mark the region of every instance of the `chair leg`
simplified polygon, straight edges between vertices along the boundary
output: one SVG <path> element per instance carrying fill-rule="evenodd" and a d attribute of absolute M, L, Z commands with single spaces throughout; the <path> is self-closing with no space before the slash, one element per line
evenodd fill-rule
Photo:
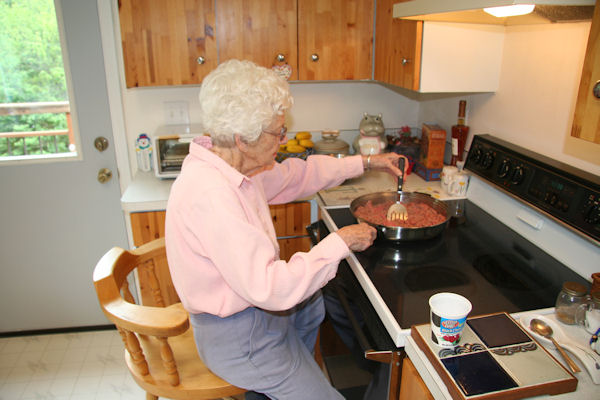
<path fill-rule="evenodd" d="M 146 392 L 146 400 L 158 400 L 159 397 L 152 394 L 148 392 Z"/>

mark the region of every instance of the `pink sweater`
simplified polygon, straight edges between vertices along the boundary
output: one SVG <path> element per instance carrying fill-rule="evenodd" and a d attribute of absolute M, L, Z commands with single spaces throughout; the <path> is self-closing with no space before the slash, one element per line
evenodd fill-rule
<path fill-rule="evenodd" d="M 226 317 L 252 306 L 274 311 L 287 310 L 310 296 L 335 276 L 339 261 L 349 255 L 350 251 L 339 235 L 332 233 L 309 251 L 295 253 L 288 262 L 279 259 L 279 248 L 267 203 L 281 204 L 312 195 L 322 189 L 339 185 L 346 179 L 360 175 L 363 171 L 362 159 L 358 156 L 337 159 L 329 156 L 311 156 L 307 160 L 289 159 L 269 170 L 250 178 L 243 175 L 217 156 L 197 143 L 191 143 L 189 156 L 185 159 L 181 173 L 172 186 L 166 212 L 166 247 L 169 266 L 175 288 L 185 308 L 191 313 L 205 313 Z"/>

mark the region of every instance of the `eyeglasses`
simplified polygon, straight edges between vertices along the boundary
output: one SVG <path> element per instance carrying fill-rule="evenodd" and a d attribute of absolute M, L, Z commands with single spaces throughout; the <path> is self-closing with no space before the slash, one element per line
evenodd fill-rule
<path fill-rule="evenodd" d="M 279 140 L 282 141 L 286 138 L 287 130 L 287 126 L 283 125 L 280 130 L 279 132 L 272 132 L 264 130 L 262 131 L 265 133 L 275 136 L 279 136 Z"/>

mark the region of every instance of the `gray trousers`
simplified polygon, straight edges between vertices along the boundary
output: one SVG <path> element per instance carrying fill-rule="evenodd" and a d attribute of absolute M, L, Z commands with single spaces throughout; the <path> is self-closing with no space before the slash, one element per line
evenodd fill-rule
<path fill-rule="evenodd" d="M 293 400 L 320 399 L 324 400 L 344 399 L 330 384 L 315 361 L 312 353 L 315 344 L 319 326 L 324 317 L 324 308 L 322 295 L 319 291 L 309 299 L 290 310 L 283 312 L 269 312 L 252 307 L 225 318 L 207 314 L 192 314 L 190 318 L 199 355 L 212 372 L 234 385 L 267 395 L 270 399 Z"/>

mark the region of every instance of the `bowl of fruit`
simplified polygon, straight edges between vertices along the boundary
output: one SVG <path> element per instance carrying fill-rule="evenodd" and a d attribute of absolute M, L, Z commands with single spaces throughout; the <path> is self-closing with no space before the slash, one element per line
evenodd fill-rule
<path fill-rule="evenodd" d="M 301 132 L 297 132 L 294 138 L 290 139 L 284 144 L 280 145 L 276 158 L 277 163 L 289 158 L 297 158 L 306 159 L 310 155 L 314 153 L 313 147 L 312 136 L 310 132 L 303 131 Z"/>

